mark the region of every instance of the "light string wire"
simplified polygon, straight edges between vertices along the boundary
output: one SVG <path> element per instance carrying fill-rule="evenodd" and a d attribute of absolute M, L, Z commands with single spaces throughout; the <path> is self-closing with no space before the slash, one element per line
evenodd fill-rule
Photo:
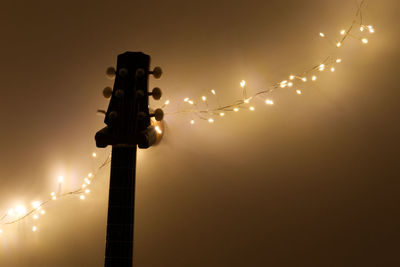
<path fill-rule="evenodd" d="M 316 81 L 318 78 L 317 73 L 327 70 L 334 73 L 337 65 L 342 62 L 342 59 L 333 55 L 329 55 L 318 64 L 310 68 L 298 75 L 291 74 L 288 78 L 289 79 L 274 83 L 266 89 L 260 90 L 248 97 L 247 82 L 243 80 L 239 82 L 242 89 L 243 98 L 232 101 L 231 104 L 221 105 L 215 90 L 211 90 L 211 96 L 216 98 L 217 106 L 212 107 L 207 100 L 207 96 L 202 95 L 201 99 L 202 105 L 188 97 L 183 99 L 183 103 L 179 102 L 175 111 L 166 112 L 166 115 L 185 114 L 189 114 L 202 120 L 206 120 L 210 123 L 214 122 L 214 116 L 224 117 L 227 112 L 237 112 L 241 109 L 246 109 L 252 111 L 256 110 L 254 106 L 247 106 L 251 101 L 255 99 L 269 96 L 277 90 L 288 87 L 292 87 L 297 88 L 295 83 L 300 82 Z M 358 5 L 353 19 L 347 30 L 343 29 L 340 32 L 340 37 L 338 41 L 334 42 L 324 33 L 319 33 L 320 37 L 327 39 L 329 43 L 337 48 L 341 48 L 346 39 L 351 38 L 361 41 L 363 45 L 368 43 L 368 39 L 354 33 L 356 25 L 359 25 L 360 32 L 368 32 L 372 34 L 376 31 L 372 25 L 364 25 L 363 23 L 362 8 L 365 0 L 362 0 Z M 274 104 L 273 99 L 265 99 L 265 104 L 270 105 Z M 299 95 L 302 95 L 302 90 L 298 89 L 294 91 Z M 165 107 L 171 103 L 171 101 L 167 100 L 162 107 Z M 194 124 L 195 120 L 192 118 L 189 123 Z M 184 103 L 185 108 L 181 108 Z"/>
<path fill-rule="evenodd" d="M 208 101 L 206 96 L 201 96 L 202 107 L 188 97 L 183 100 L 184 103 L 178 101 L 177 110 L 172 112 L 166 112 L 166 115 L 183 114 L 189 114 L 194 115 L 202 120 L 206 120 L 210 123 L 214 122 L 213 116 L 218 115 L 222 117 L 228 112 L 237 112 L 241 109 L 256 110 L 253 106 L 248 107 L 245 105 L 254 99 L 272 94 L 276 90 L 288 87 L 293 87 L 295 82 L 306 82 L 310 79 L 313 81 L 317 80 L 316 73 L 321 72 L 329 68 L 331 72 L 335 72 L 335 66 L 343 61 L 339 58 L 331 55 L 325 58 L 322 62 L 310 68 L 299 75 L 290 75 L 288 79 L 273 84 L 266 89 L 257 92 L 248 97 L 247 83 L 243 80 L 239 83 L 242 90 L 243 99 L 238 99 L 228 104 L 222 106 L 214 88 L 210 92 L 217 102 L 217 107 L 212 107 Z M 110 164 L 111 160 L 111 154 L 110 152 L 105 161 L 98 167 L 94 173 L 89 173 L 80 188 L 61 194 L 60 185 L 63 181 L 63 176 L 58 177 L 59 187 L 58 193 L 52 192 L 49 198 L 43 201 L 36 201 L 32 202 L 32 208 L 27 209 L 23 206 L 19 206 L 10 209 L 0 217 L 0 226 L 12 225 L 22 221 L 32 216 L 35 220 L 39 219 L 39 215 L 45 215 L 44 207 L 56 200 L 70 196 L 79 196 L 80 199 L 84 200 L 86 195 L 90 193 L 90 184 L 95 181 L 95 177 L 102 169 Z M 330 44 L 334 44 L 338 48 L 342 47 L 345 40 L 349 38 L 357 39 L 364 44 L 368 44 L 368 39 L 359 36 L 353 33 L 357 24 L 361 33 L 366 32 L 372 33 L 376 32 L 373 26 L 363 24 L 362 7 L 365 1 L 362 0 L 359 4 L 355 15 L 349 27 L 345 30 L 340 31 L 341 38 L 336 43 L 331 40 L 323 33 L 319 33 L 320 37 L 327 39 Z M 265 103 L 268 105 L 273 105 L 274 101 L 266 98 Z M 171 102 L 168 99 L 161 108 L 168 106 Z M 182 104 L 191 106 L 193 108 L 179 108 Z M 38 229 L 36 225 L 32 225 L 32 231 L 35 233 Z M 298 89 L 294 91 L 298 94 L 302 94 L 301 90 Z M 3 229 L 0 227 L 0 237 L 3 233 Z M 194 124 L 194 118 L 189 123 Z M 97 157 L 96 152 L 91 155 Z M 161 134 L 160 129 L 156 131 Z"/>

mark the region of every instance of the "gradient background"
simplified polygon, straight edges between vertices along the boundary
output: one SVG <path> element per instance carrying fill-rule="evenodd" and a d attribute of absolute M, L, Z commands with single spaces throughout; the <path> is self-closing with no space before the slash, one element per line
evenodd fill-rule
<path fill-rule="evenodd" d="M 323 72 L 317 82 L 303 86 L 304 94 L 299 96 L 288 89 L 272 95 L 276 104 L 272 107 L 258 102 L 254 113 L 244 111 L 219 119 L 212 125 L 198 121 L 193 127 L 189 123 L 191 116 L 166 116 L 167 130 L 162 144 L 138 154 L 135 240 L 135 262 L 137 267 L 200 266 L 400 266 L 399 163 L 400 110 L 399 63 L 400 2 L 393 0 L 368 0 L 364 10 L 365 23 L 377 26 L 368 46 L 352 39 L 347 41 L 339 54 L 343 61 L 334 74 Z M 180 101 L 185 97 L 197 98 L 215 88 L 223 104 L 240 97 L 239 80 L 246 79 L 251 93 L 317 64 L 330 53 L 338 52 L 317 35 L 321 31 L 333 35 L 350 24 L 356 8 L 356 1 L 285 1 L 157 1 L 2 1 L 0 12 L 1 59 L 0 211 L 5 211 L 16 203 L 26 203 L 46 197 L 56 188 L 56 177 L 61 174 L 66 177 L 65 190 L 78 187 L 83 177 L 97 166 L 110 150 L 95 150 L 94 135 L 103 125 L 103 119 L 95 114 L 96 108 L 106 109 L 108 102 L 102 97 L 101 89 L 113 83 L 104 76 L 105 68 L 116 64 L 116 55 L 127 50 L 151 54 L 153 66 L 160 65 L 165 72 L 161 80 L 151 79 L 151 86 L 160 86 L 165 94 L 162 100 Z M 0 238 L 0 266 L 10 267 L 29 266 L 103 266 L 109 169 L 100 172 L 87 200 L 65 199 L 53 203 L 46 208 L 47 214 L 38 223 L 39 232 L 33 233 L 31 219 L 10 227 L 2 227 L 8 233 Z M 94 150 L 101 156 L 97 161 L 89 156 Z M 152 108 L 161 104 L 152 102 Z"/>

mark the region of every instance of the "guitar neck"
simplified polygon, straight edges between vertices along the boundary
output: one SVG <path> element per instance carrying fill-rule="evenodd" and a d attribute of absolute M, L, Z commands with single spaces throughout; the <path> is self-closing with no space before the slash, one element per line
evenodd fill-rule
<path fill-rule="evenodd" d="M 131 147 L 125 147 L 113 146 L 112 150 L 111 169 L 109 192 L 109 202 L 107 224 L 105 266 L 108 267 L 114 266 L 131 267 L 133 260 L 133 250 L 135 199 L 135 180 L 136 158 L 136 145 Z"/>

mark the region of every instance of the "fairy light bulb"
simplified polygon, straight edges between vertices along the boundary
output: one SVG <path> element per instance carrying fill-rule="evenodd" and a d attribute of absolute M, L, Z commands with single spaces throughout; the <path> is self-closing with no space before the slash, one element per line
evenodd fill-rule
<path fill-rule="evenodd" d="M 167 105 L 170 103 L 170 100 L 166 100 L 164 104 Z"/>
<path fill-rule="evenodd" d="M 341 30 L 340 33 L 341 35 L 345 35 L 346 31 L 345 30 Z"/>
<path fill-rule="evenodd" d="M 184 102 L 188 102 L 189 98 L 185 98 L 184 101 Z"/>
<path fill-rule="evenodd" d="M 272 100 L 268 99 L 266 99 L 265 102 L 267 105 L 273 105 L 274 103 Z"/>
<path fill-rule="evenodd" d="M 41 210 L 40 213 L 42 215 L 44 215 L 46 213 L 45 210 Z"/>
<path fill-rule="evenodd" d="M 240 85 L 243 89 L 246 85 L 246 82 L 247 81 L 243 80 L 240 82 Z"/>
<path fill-rule="evenodd" d="M 159 126 L 155 126 L 155 129 L 158 134 L 162 134 L 162 131 Z"/>
<path fill-rule="evenodd" d="M 88 185 L 90 185 L 91 182 L 90 181 L 88 178 L 84 178 L 85 183 Z"/>
<path fill-rule="evenodd" d="M 90 179 L 93 175 L 93 173 L 89 173 L 88 176 Z"/>
<path fill-rule="evenodd" d="M 304 82 L 308 81 L 307 80 L 307 79 L 308 78 L 304 77 L 300 79 Z"/>
<path fill-rule="evenodd" d="M 316 76 L 312 76 L 312 81 L 316 81 L 317 79 L 317 77 Z"/>
<path fill-rule="evenodd" d="M 35 214 L 33 215 L 33 219 L 37 220 L 39 217 L 39 215 Z"/>
<path fill-rule="evenodd" d="M 249 108 L 250 111 L 254 111 L 256 109 L 252 106 L 250 107 Z"/>
<path fill-rule="evenodd" d="M 94 158 L 98 157 L 97 156 L 97 155 L 94 151 L 92 154 L 93 159 Z"/>
<path fill-rule="evenodd" d="M 85 192 L 87 194 L 89 194 L 91 192 L 90 189 L 86 189 Z"/>
<path fill-rule="evenodd" d="M 245 98 L 244 103 L 249 103 L 250 102 L 250 98 L 246 99 Z"/>
<path fill-rule="evenodd" d="M 302 91 L 300 90 L 296 90 L 296 93 L 299 95 L 303 94 L 302 93 Z"/>
<path fill-rule="evenodd" d="M 360 29 L 361 32 L 365 31 L 364 30 L 364 26 L 361 26 Z"/>
<path fill-rule="evenodd" d="M 13 210 L 12 208 L 8 210 L 7 214 L 10 216 L 14 214 L 14 208 Z"/>
<path fill-rule="evenodd" d="M 52 196 L 52 200 L 56 200 L 58 198 L 56 196 Z"/>
<path fill-rule="evenodd" d="M 202 96 L 202 100 L 205 101 L 207 100 L 206 96 Z"/>
<path fill-rule="evenodd" d="M 188 103 L 192 105 L 195 103 L 191 100 L 189 100 Z"/>
<path fill-rule="evenodd" d="M 214 95 L 216 95 L 216 91 L 213 89 L 212 88 L 211 93 Z"/>
<path fill-rule="evenodd" d="M 336 71 L 335 70 L 334 66 L 333 68 L 332 66 L 330 70 L 332 71 L 330 72 L 332 72 Z"/>
<path fill-rule="evenodd" d="M 295 78 L 295 76 L 294 75 L 290 75 L 289 78 L 290 80 L 294 80 Z"/>
<path fill-rule="evenodd" d="M 32 229 L 33 232 L 36 232 L 38 228 L 36 227 L 38 226 L 33 226 Z"/>
<path fill-rule="evenodd" d="M 362 41 L 362 43 L 367 44 L 368 43 L 368 39 L 364 38 L 360 41 Z"/>
<path fill-rule="evenodd" d="M 342 59 L 338 58 L 337 60 L 336 58 L 336 63 L 341 63 L 342 61 Z"/>
<path fill-rule="evenodd" d="M 225 113 L 220 113 L 218 114 L 222 117 L 225 116 Z"/>
<path fill-rule="evenodd" d="M 342 43 L 341 45 L 341 42 L 337 42 L 336 46 L 339 47 L 341 47 Z"/>
<path fill-rule="evenodd" d="M 18 215 L 24 215 L 26 212 L 26 208 L 24 206 L 20 205 L 21 206 L 17 206 L 15 210 L 16 211 Z"/>
<path fill-rule="evenodd" d="M 59 176 L 58 178 L 58 182 L 59 184 L 63 183 L 64 179 L 64 177 L 63 176 Z"/>
<path fill-rule="evenodd" d="M 293 85 L 293 83 L 292 82 L 288 82 L 287 86 L 288 84 L 288 87 L 292 87 Z"/>
<path fill-rule="evenodd" d="M 321 38 L 325 37 L 325 34 L 321 32 L 319 33 L 320 37 L 323 37 Z"/>
<path fill-rule="evenodd" d="M 3 234 L 3 230 L 1 228 L 0 231 L 0 235 Z"/>
<path fill-rule="evenodd" d="M 51 192 L 50 194 L 51 196 L 55 196 L 55 192 Z"/>
<path fill-rule="evenodd" d="M 374 26 L 368 25 L 367 27 L 370 33 L 374 33 L 375 31 L 373 27 Z"/>
<path fill-rule="evenodd" d="M 84 195 L 80 195 L 80 199 L 83 200 L 85 200 L 86 197 Z"/>
<path fill-rule="evenodd" d="M 319 71 L 323 71 L 325 69 L 325 65 L 324 64 L 320 64 L 319 69 Z"/>
<path fill-rule="evenodd" d="M 210 118 L 208 120 L 209 123 L 213 123 L 214 121 L 214 119 Z"/>
<path fill-rule="evenodd" d="M 232 110 L 235 112 L 238 112 L 239 110 L 240 109 L 236 107 Z"/>
<path fill-rule="evenodd" d="M 41 204 L 40 201 L 36 201 L 32 202 L 32 205 L 34 209 L 38 209 L 39 208 Z"/>
<path fill-rule="evenodd" d="M 190 123 L 191 124 L 193 125 L 195 122 L 194 120 L 191 120 Z"/>

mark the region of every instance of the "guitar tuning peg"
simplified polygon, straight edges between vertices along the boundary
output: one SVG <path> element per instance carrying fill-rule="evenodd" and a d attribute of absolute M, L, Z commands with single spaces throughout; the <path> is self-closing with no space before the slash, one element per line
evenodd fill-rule
<path fill-rule="evenodd" d="M 107 99 L 111 97 L 113 92 L 112 88 L 107 86 L 107 88 L 106 86 L 103 90 L 103 96 Z"/>
<path fill-rule="evenodd" d="M 154 78 L 158 79 L 160 78 L 162 74 L 162 70 L 161 67 L 158 66 L 154 68 L 153 71 L 148 72 L 154 76 Z"/>
<path fill-rule="evenodd" d="M 162 94 L 162 92 L 160 88 L 156 87 L 154 88 L 153 88 L 152 92 L 149 92 L 149 95 L 153 95 L 152 96 L 155 100 L 159 100 L 161 98 Z"/>
<path fill-rule="evenodd" d="M 153 112 L 155 113 L 150 114 L 150 117 L 154 117 L 156 121 L 161 121 L 163 119 L 164 115 L 164 113 L 162 109 L 157 109 Z"/>
<path fill-rule="evenodd" d="M 111 79 L 115 78 L 116 73 L 116 69 L 113 67 L 108 67 L 106 71 L 106 74 L 109 79 Z"/>

